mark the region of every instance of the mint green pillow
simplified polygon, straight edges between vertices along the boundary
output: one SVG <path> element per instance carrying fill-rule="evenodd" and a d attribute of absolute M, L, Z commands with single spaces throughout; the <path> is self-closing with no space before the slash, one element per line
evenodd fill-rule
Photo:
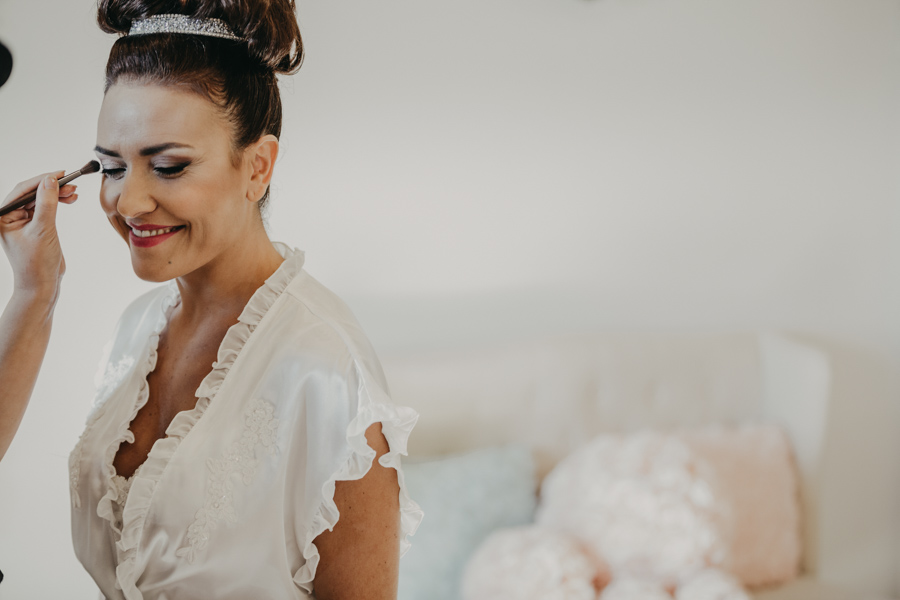
<path fill-rule="evenodd" d="M 413 545 L 401 560 L 398 600 L 459 600 L 461 579 L 466 562 L 488 535 L 496 529 L 532 523 L 534 519 L 537 483 L 534 461 L 529 449 L 517 444 L 426 460 L 405 460 L 402 467 L 410 496 L 424 509 L 424 520 L 411 540 Z"/>

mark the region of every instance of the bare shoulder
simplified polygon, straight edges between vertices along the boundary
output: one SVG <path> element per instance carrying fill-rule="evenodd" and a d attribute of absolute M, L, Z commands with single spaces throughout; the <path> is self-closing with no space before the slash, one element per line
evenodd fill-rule
<path fill-rule="evenodd" d="M 314 582 L 315 596 L 320 600 L 345 600 L 363 598 L 375 600 L 392 600 L 396 599 L 399 562 L 400 527 L 399 486 L 396 470 L 382 466 L 378 461 L 390 448 L 379 423 L 375 423 L 366 430 L 367 443 L 377 452 L 371 467 L 362 480 L 337 482 L 334 499 L 341 515 L 332 532 L 327 531 L 313 540 L 321 556 Z"/>

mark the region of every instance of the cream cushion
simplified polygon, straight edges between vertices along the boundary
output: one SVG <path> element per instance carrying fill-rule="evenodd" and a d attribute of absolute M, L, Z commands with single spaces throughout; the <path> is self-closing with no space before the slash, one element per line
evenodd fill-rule
<path fill-rule="evenodd" d="M 807 576 L 794 581 L 786 585 L 766 590 L 755 591 L 752 596 L 754 600 L 891 600 L 884 596 L 849 589 L 840 585 L 824 582 L 812 576 Z"/>
<path fill-rule="evenodd" d="M 812 586 L 825 585 L 815 574 L 820 553 L 840 554 L 840 548 L 825 545 L 819 535 L 819 505 L 822 449 L 830 391 L 830 367 L 823 351 L 778 334 L 680 334 L 612 333 L 585 336 L 534 340 L 490 346 L 450 348 L 444 350 L 382 353 L 382 360 L 395 402 L 416 408 L 421 417 L 409 445 L 410 456 L 434 456 L 517 442 L 527 444 L 536 456 L 539 477 L 545 475 L 564 457 L 602 432 L 633 432 L 647 427 L 668 429 L 700 426 L 711 423 L 775 423 L 781 425 L 791 441 L 799 474 L 802 509 L 804 569 Z"/>
<path fill-rule="evenodd" d="M 382 354 L 382 360 L 395 403 L 414 407 L 421 416 L 409 443 L 410 456 L 435 456 L 512 443 L 526 443 L 534 453 L 540 479 L 563 458 L 602 432 L 633 432 L 645 428 L 695 427 L 713 423 L 775 423 L 782 427 L 790 440 L 799 476 L 803 523 L 803 571 L 814 574 L 821 543 L 818 534 L 819 500 L 822 449 L 830 389 L 830 370 L 826 356 L 820 350 L 776 334 L 719 334 L 711 335 L 621 333 L 529 341 L 484 347 L 447 349 L 441 351 Z"/>

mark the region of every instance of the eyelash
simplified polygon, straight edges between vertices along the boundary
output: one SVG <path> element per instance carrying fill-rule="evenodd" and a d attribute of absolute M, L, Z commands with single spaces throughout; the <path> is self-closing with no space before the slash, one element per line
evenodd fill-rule
<path fill-rule="evenodd" d="M 169 167 L 157 167 L 153 169 L 164 178 L 174 178 L 180 175 L 188 165 L 190 163 L 186 163 Z M 122 174 L 125 172 L 125 168 L 119 168 L 105 169 L 105 168 L 101 171 L 104 177 L 115 180 L 121 179 Z"/>

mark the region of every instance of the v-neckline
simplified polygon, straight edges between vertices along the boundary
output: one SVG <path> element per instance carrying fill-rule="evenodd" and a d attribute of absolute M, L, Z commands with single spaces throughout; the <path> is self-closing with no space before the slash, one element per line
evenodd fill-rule
<path fill-rule="evenodd" d="M 177 285 L 170 281 L 170 295 L 164 300 L 162 328 L 158 327 L 148 338 L 148 347 L 149 357 L 152 357 L 152 367 L 144 373 L 141 385 L 142 392 L 146 386 L 146 394 L 139 393 L 135 398 L 135 404 L 126 428 L 126 438 L 121 440 L 118 447 L 113 455 L 113 465 L 116 477 L 129 481 L 135 477 L 146 462 L 157 442 L 162 439 L 168 437 L 168 430 L 171 425 L 180 414 L 196 408 L 196 400 L 193 407 L 178 412 L 173 416 L 162 435 L 154 441 L 144 458 L 135 468 L 130 476 L 126 477 L 118 472 L 114 465 L 124 443 L 134 443 L 135 438 L 132 429 L 132 425 L 140 412 L 146 405 L 149 400 L 149 377 L 155 370 L 158 363 L 159 341 L 164 332 L 168 329 L 174 310 L 180 305 L 181 300 Z M 221 345 L 225 339 L 226 333 L 217 350 L 217 355 L 222 349 Z M 203 378 L 205 379 L 214 368 L 214 364 Z"/>
<path fill-rule="evenodd" d="M 134 442 L 130 427 L 138 412 L 149 399 L 148 375 L 155 369 L 160 335 L 168 324 L 171 312 L 180 301 L 180 293 L 174 279 L 168 283 L 157 306 L 157 319 L 149 335 L 145 348 L 143 366 L 138 374 L 139 388 L 129 416 L 121 422 L 119 432 L 108 446 L 106 469 L 106 494 L 102 497 L 98 506 L 98 515 L 107 519 L 112 527 L 124 542 L 127 530 L 134 529 L 134 534 L 126 545 L 133 548 L 137 544 L 141 528 L 154 490 L 183 439 L 192 431 L 224 384 L 233 365 L 237 363 L 258 326 L 289 284 L 301 271 L 304 260 L 303 252 L 275 242 L 276 247 L 285 259 L 272 275 L 256 290 L 244 307 L 236 323 L 229 327 L 218 347 L 217 358 L 195 392 L 197 402 L 193 408 L 176 413 L 163 436 L 154 442 L 144 460 L 134 472 L 132 486 L 123 508 L 122 530 L 117 529 L 111 505 L 117 496 L 114 478 L 118 475 L 113 464 L 116 454 L 124 441 Z M 129 506 L 137 486 L 148 496 L 145 509 L 139 514 L 132 515 Z"/>

